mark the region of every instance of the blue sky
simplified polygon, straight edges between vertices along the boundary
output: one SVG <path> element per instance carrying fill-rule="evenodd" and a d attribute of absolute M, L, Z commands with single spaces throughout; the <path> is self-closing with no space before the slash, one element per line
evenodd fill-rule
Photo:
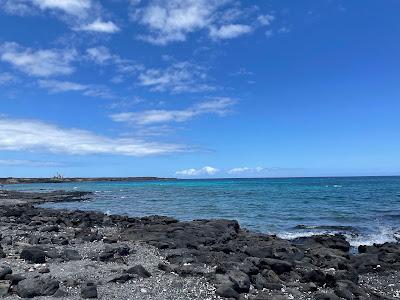
<path fill-rule="evenodd" d="M 400 100 L 400 22 L 398 18 L 400 3 L 394 0 L 372 1 L 311 0 L 307 1 L 274 0 L 266 1 L 208 0 L 103 0 L 0 0 L 0 176 L 53 176 L 57 171 L 67 176 L 157 176 L 190 178 L 361 175 L 392 175 L 400 173 Z"/>

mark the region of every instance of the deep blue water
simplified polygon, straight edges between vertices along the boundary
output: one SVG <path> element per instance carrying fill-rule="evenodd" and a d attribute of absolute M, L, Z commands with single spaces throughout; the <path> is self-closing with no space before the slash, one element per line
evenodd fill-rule
<path fill-rule="evenodd" d="M 100 211 L 112 214 L 125 214 L 130 216 L 163 215 L 172 216 L 182 220 L 220 218 L 237 219 L 243 227 L 258 231 L 277 234 L 282 237 L 290 238 L 318 233 L 334 233 L 339 232 L 345 234 L 353 245 L 377 242 L 393 241 L 400 236 L 400 177 L 352 177 L 348 178 L 296 178 L 274 179 L 240 179 L 163 181 L 140 182 L 112 182 L 10 185 L 6 188 L 22 190 L 53 190 L 57 189 L 95 191 L 93 200 L 84 202 L 45 204 L 46 207 Z"/>

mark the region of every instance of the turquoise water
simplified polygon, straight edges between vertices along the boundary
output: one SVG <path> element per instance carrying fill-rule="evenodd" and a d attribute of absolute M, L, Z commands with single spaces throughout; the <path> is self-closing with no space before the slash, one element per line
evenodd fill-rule
<path fill-rule="evenodd" d="M 353 245 L 370 244 L 374 242 L 395 241 L 400 235 L 400 177 L 353 177 L 349 178 L 307 178 L 195 180 L 136 182 L 112 182 L 12 185 L 6 188 L 22 190 L 82 190 L 95 192 L 93 200 L 83 202 L 46 204 L 45 207 L 102 211 L 111 214 L 122 214 L 131 216 L 162 215 L 172 216 L 182 220 L 220 218 L 237 219 L 243 227 L 258 231 L 277 234 L 282 237 L 289 238 L 320 233 L 344 233 Z"/>

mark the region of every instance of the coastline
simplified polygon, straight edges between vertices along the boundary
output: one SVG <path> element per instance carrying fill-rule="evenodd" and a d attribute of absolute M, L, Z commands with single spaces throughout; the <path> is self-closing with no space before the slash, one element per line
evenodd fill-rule
<path fill-rule="evenodd" d="M 37 183 L 41 184 L 48 183 L 71 183 L 78 182 L 76 183 L 83 182 L 132 182 L 155 181 L 175 181 L 179 179 L 175 178 L 171 178 L 151 177 L 73 177 L 69 178 L 65 177 L 41 178 L 18 178 L 10 177 L 8 178 L 0 178 L 0 185 L 27 184 Z"/>
<path fill-rule="evenodd" d="M 99 298 L 106 299 L 214 299 L 226 298 L 263 300 L 261 299 L 394 299 L 399 292 L 400 244 L 387 243 L 382 246 L 359 247 L 360 254 L 355 255 L 349 254 L 350 246 L 342 236 L 317 236 L 287 240 L 242 229 L 235 220 L 202 220 L 183 222 L 168 217 L 154 216 L 139 218 L 112 216 L 96 212 L 69 211 L 39 208 L 32 205 L 48 202 L 87 200 L 91 193 L 75 192 L 27 193 L 20 192 L 0 191 L 0 225 L 2 236 L 0 243 L 0 292 L 12 299 L 26 292 L 27 288 L 36 289 L 35 295 L 45 293 L 52 297 L 58 296 L 64 299 L 78 299 L 88 291 L 92 293 L 96 290 Z"/>

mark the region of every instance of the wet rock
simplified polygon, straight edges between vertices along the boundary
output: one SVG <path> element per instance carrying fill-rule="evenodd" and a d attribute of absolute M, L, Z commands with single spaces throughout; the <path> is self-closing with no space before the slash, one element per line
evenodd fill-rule
<path fill-rule="evenodd" d="M 23 298 L 32 298 L 38 296 L 50 296 L 54 294 L 59 288 L 59 282 L 49 277 L 44 278 L 40 277 L 35 277 L 20 281 L 17 286 L 16 291 L 18 295 Z"/>
<path fill-rule="evenodd" d="M 95 283 L 91 282 L 86 282 L 82 285 L 81 289 L 81 293 L 80 294 L 82 298 L 87 299 L 96 298 L 98 297 L 97 286 Z"/>
<path fill-rule="evenodd" d="M 27 247 L 23 249 L 20 255 L 20 259 L 24 259 L 31 263 L 37 263 L 42 264 L 40 263 L 45 263 L 46 259 L 45 260 L 46 256 L 45 253 L 42 248 L 36 247 Z"/>
<path fill-rule="evenodd" d="M 141 277 L 147 278 L 151 277 L 151 273 L 145 269 L 142 265 L 136 265 L 126 270 L 126 273 L 131 274 L 135 274 Z"/>

